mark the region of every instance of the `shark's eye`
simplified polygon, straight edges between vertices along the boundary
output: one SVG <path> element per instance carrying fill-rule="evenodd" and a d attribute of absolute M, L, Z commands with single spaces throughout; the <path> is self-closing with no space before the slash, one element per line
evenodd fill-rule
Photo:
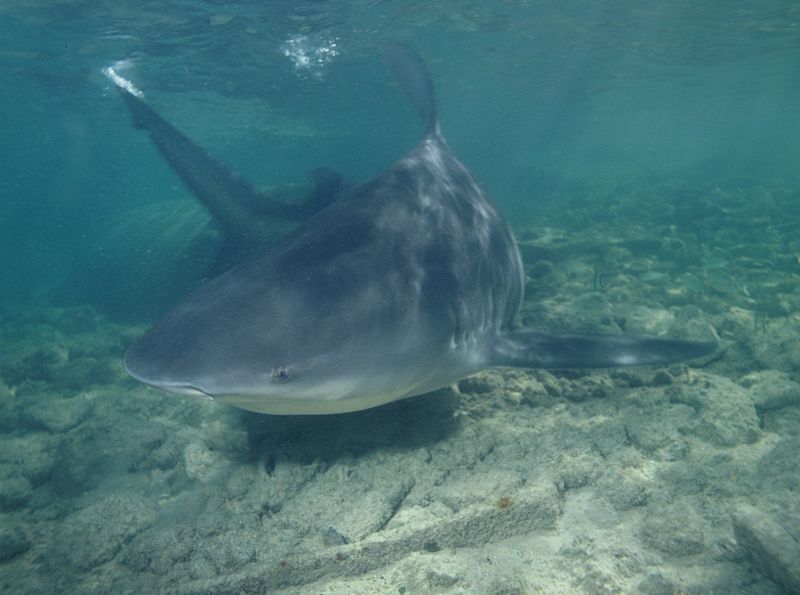
<path fill-rule="evenodd" d="M 289 373 L 288 369 L 284 366 L 279 366 L 272 369 L 271 375 L 272 381 L 281 383 L 289 380 Z"/>

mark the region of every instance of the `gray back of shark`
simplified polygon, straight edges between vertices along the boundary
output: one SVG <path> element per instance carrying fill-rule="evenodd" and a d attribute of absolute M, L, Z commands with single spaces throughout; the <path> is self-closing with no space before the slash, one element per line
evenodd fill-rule
<path fill-rule="evenodd" d="M 421 142 L 391 168 L 318 212 L 267 252 L 236 267 L 202 286 L 171 310 L 128 351 L 124 366 L 133 377 L 169 392 L 202 395 L 254 411 L 277 414 L 322 414 L 354 411 L 429 392 L 489 366 L 558 367 L 591 367 L 659 363 L 700 356 L 713 350 L 713 344 L 650 337 L 551 335 L 512 327 L 523 296 L 523 268 L 513 235 L 502 216 L 467 168 L 452 153 L 439 130 L 432 83 L 423 61 L 407 47 L 392 43 L 384 49 L 385 62 L 426 123 Z"/>

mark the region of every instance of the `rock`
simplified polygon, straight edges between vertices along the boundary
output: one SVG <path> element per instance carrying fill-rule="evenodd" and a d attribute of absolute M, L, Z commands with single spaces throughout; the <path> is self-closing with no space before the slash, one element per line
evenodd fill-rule
<path fill-rule="evenodd" d="M 391 578 L 393 582 L 401 584 L 395 592 L 401 594 L 444 592 L 457 583 L 462 577 L 463 572 L 456 558 L 443 554 L 439 556 L 434 556 L 411 554 Z"/>
<path fill-rule="evenodd" d="M 187 474 L 191 479 L 203 482 L 207 482 L 211 480 L 217 472 L 223 466 L 221 453 L 211 450 L 204 442 L 196 441 L 188 444 L 184 450 L 183 456 L 185 469 Z"/>
<path fill-rule="evenodd" d="M 674 380 L 672 376 L 665 370 L 658 370 L 653 376 L 652 380 L 652 384 L 656 386 L 664 386 L 673 384 Z"/>
<path fill-rule="evenodd" d="M 750 394 L 739 385 L 723 377 L 699 374 L 694 383 L 674 385 L 666 390 L 671 402 L 685 404 L 695 409 L 698 414 L 691 427 L 687 427 L 689 433 L 715 446 L 728 447 L 755 442 L 760 437 L 759 420 Z"/>
<path fill-rule="evenodd" d="M 36 350 L 15 363 L 2 369 L 3 376 L 8 384 L 14 386 L 25 380 L 40 380 L 48 382 L 54 380 L 58 373 L 69 361 L 69 351 L 64 345 L 53 344 Z"/>
<path fill-rule="evenodd" d="M 747 388 L 756 408 L 760 412 L 776 410 L 791 406 L 800 405 L 800 384 L 792 381 L 787 373 L 771 370 L 766 370 L 748 374 L 739 381 L 741 385 Z"/>
<path fill-rule="evenodd" d="M 26 420 L 39 428 L 45 429 L 53 433 L 64 432 L 73 428 L 86 419 L 90 414 L 92 407 L 90 402 L 82 395 L 67 399 L 54 397 L 30 407 L 27 412 Z"/>
<path fill-rule="evenodd" d="M 674 584 L 657 571 L 649 572 L 638 584 L 635 592 L 645 595 L 673 595 L 679 591 Z"/>
<path fill-rule="evenodd" d="M 107 497 L 71 515 L 64 524 L 55 546 L 68 562 L 77 569 L 86 571 L 109 561 L 137 534 L 155 520 L 155 514 L 145 502 L 135 496 L 116 494 Z"/>
<path fill-rule="evenodd" d="M 766 368 L 788 372 L 792 372 L 800 367 L 800 344 L 797 339 L 800 335 L 800 320 L 793 316 L 777 316 L 767 322 L 759 332 L 750 334 L 745 337 L 750 343 L 752 353 L 757 362 Z"/>
<path fill-rule="evenodd" d="M 530 486 L 516 493 L 508 503 L 496 501 L 486 505 L 476 504 L 430 527 L 418 526 L 409 539 L 420 543 L 415 549 L 422 549 L 422 544 L 432 540 L 440 546 L 454 548 L 484 544 L 494 540 L 533 531 L 554 529 L 561 514 L 560 499 L 553 485 Z"/>
<path fill-rule="evenodd" d="M 495 500 L 514 493 L 523 485 L 523 479 L 517 471 L 497 469 L 483 472 L 479 483 L 475 483 L 474 476 L 470 473 L 454 474 L 455 476 L 433 490 L 433 497 L 440 501 L 452 511 L 457 512 L 467 506 L 478 502 Z"/>
<path fill-rule="evenodd" d="M 650 496 L 650 489 L 645 481 L 633 473 L 628 476 L 623 475 L 618 472 L 611 472 L 604 478 L 599 487 L 599 492 L 614 509 L 618 511 L 625 511 L 635 507 L 640 507 L 646 505 Z"/>
<path fill-rule="evenodd" d="M 362 494 L 360 498 L 354 499 L 352 508 L 343 510 L 332 523 L 333 528 L 344 537 L 347 543 L 357 541 L 380 530 L 392 519 L 403 500 L 413 486 L 413 480 L 403 479 L 393 483 L 386 483 L 375 487 L 375 489 Z"/>
<path fill-rule="evenodd" d="M 54 384 L 75 391 L 84 389 L 88 386 L 109 384 L 117 379 L 117 371 L 114 366 L 115 363 L 93 357 L 86 356 L 73 359 L 59 371 L 58 377 L 53 379 Z"/>
<path fill-rule="evenodd" d="M 556 486 L 560 492 L 581 488 L 594 481 L 600 474 L 603 466 L 601 457 L 591 452 L 578 450 L 561 453 L 557 456 L 557 465 L 555 471 L 556 476 L 555 481 Z"/>
<path fill-rule="evenodd" d="M 663 461 L 676 461 L 684 459 L 688 452 L 688 445 L 686 439 L 675 430 L 675 425 L 681 425 L 692 418 L 693 413 L 690 408 L 679 405 L 660 408 L 656 411 L 645 413 L 633 413 L 626 421 L 626 431 L 633 445 L 650 457 Z"/>
<path fill-rule="evenodd" d="M 8 528 L 0 529 L 0 562 L 8 560 L 25 552 L 30 548 L 30 542 L 24 530 L 18 526 L 13 528 Z"/>
<path fill-rule="evenodd" d="M 763 489 L 772 494 L 776 494 L 781 491 L 796 494 L 800 488 L 800 458 L 798 454 L 800 450 L 800 436 L 795 435 L 782 438 L 762 457 L 758 461 L 757 467 L 754 471 L 757 478 Z"/>
<path fill-rule="evenodd" d="M 191 528 L 183 527 L 154 527 L 148 530 L 140 532 L 131 542 L 120 555 L 120 562 L 137 573 L 151 573 L 163 576 L 175 571 L 177 565 L 188 563 L 198 545 L 192 540 L 193 532 Z"/>
<path fill-rule="evenodd" d="M 648 547 L 673 556 L 681 557 L 699 554 L 705 549 L 705 538 L 701 520 L 696 513 L 687 507 L 676 505 L 652 512 L 644 521 L 641 535 L 644 544 Z"/>
<path fill-rule="evenodd" d="M 10 477 L 0 480 L 0 510 L 11 510 L 22 507 L 28 504 L 33 494 L 33 489 L 29 481 L 23 477 Z"/>
<path fill-rule="evenodd" d="M 747 504 L 741 504 L 733 510 L 732 517 L 735 535 L 739 544 L 746 552 L 755 568 L 763 575 L 779 584 L 789 593 L 800 593 L 800 542 L 786 531 L 774 518 L 755 507 Z"/>
<path fill-rule="evenodd" d="M 0 468 L 5 467 L 10 471 L 4 474 L 9 477 L 23 477 L 29 481 L 31 485 L 36 486 L 50 479 L 57 464 L 57 446 L 51 437 L 41 432 L 20 437 L 0 437 Z"/>
<path fill-rule="evenodd" d="M 503 389 L 505 384 L 502 374 L 495 371 L 483 371 L 468 377 L 458 382 L 459 391 L 464 393 L 483 394 L 488 394 Z"/>
<path fill-rule="evenodd" d="M 334 546 L 343 545 L 347 543 L 346 538 L 333 527 L 329 527 L 322 532 L 322 541 L 323 545 L 328 546 Z"/>

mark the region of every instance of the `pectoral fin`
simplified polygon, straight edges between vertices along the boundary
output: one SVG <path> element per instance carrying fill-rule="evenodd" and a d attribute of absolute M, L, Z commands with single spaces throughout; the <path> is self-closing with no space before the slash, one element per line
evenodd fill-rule
<path fill-rule="evenodd" d="M 134 127 L 148 132 L 153 142 L 175 172 L 192 192 L 208 210 L 225 236 L 234 240 L 249 239 L 256 242 L 262 235 L 261 223 L 275 218 L 293 221 L 303 221 L 324 208 L 339 197 L 345 186 L 342 177 L 327 168 L 317 168 L 310 174 L 315 187 L 304 200 L 296 203 L 283 203 L 275 201 L 270 195 L 257 189 L 230 168 L 220 162 L 165 120 L 141 99 L 123 87 L 119 87 L 119 91 L 133 118 Z"/>
<path fill-rule="evenodd" d="M 491 351 L 489 365 L 498 366 L 560 369 L 581 368 L 597 368 L 642 365 L 656 365 L 689 360 L 711 354 L 718 345 L 712 342 L 698 342 L 648 336 L 626 335 L 555 335 L 525 329 L 504 333 L 495 342 Z"/>

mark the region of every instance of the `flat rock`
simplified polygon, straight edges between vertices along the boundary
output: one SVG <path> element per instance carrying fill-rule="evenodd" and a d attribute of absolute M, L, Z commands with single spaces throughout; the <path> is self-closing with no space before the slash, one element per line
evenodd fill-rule
<path fill-rule="evenodd" d="M 800 593 L 800 542 L 798 538 L 788 533 L 784 527 L 768 514 L 751 505 L 741 504 L 734 509 L 732 516 L 735 535 L 738 542 L 748 555 L 755 569 L 780 585 L 789 593 Z"/>
<path fill-rule="evenodd" d="M 111 560 L 127 542 L 156 519 L 155 514 L 145 502 L 138 498 L 129 495 L 113 494 L 73 514 L 64 524 L 56 546 L 61 554 L 77 569 L 88 570 Z"/>
<path fill-rule="evenodd" d="M 650 514 L 643 523 L 641 538 L 643 542 L 647 547 L 672 556 L 682 557 L 700 554 L 707 547 L 701 519 L 690 507 L 679 505 L 673 505 Z"/>

